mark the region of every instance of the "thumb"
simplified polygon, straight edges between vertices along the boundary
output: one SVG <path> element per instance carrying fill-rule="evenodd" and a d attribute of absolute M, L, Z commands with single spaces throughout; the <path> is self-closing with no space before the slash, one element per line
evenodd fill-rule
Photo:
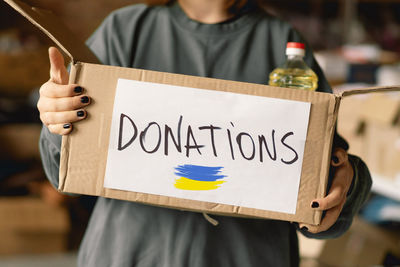
<path fill-rule="evenodd" d="M 68 84 L 69 76 L 69 75 L 66 68 L 64 64 L 64 59 L 62 55 L 58 49 L 54 47 L 50 47 L 49 50 L 50 70 L 50 80 L 56 83 L 61 84 Z"/>

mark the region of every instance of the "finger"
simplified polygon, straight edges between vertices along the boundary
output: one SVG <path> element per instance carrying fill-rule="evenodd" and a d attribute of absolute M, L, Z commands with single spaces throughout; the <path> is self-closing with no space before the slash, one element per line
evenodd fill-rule
<path fill-rule="evenodd" d="M 304 231 L 309 231 L 309 229 L 313 229 L 314 226 L 309 224 L 304 223 L 300 223 L 299 226 L 300 229 Z"/>
<path fill-rule="evenodd" d="M 331 165 L 335 167 L 343 165 L 347 160 L 348 162 L 348 155 L 346 151 L 342 148 L 336 148 L 332 155 Z"/>
<path fill-rule="evenodd" d="M 317 225 L 300 224 L 300 228 L 301 226 L 303 231 L 305 226 L 307 231 L 313 233 L 317 233 L 325 231 L 332 227 L 333 225 L 337 220 L 343 208 L 343 207 L 346 200 L 345 198 L 340 204 L 331 209 L 327 211 L 320 225 L 316 226 Z"/>
<path fill-rule="evenodd" d="M 58 49 L 54 47 L 50 47 L 49 50 L 50 70 L 50 77 L 51 81 L 52 81 L 59 84 L 67 84 L 69 79 L 69 76 L 66 68 L 64 64 L 64 59 L 62 55 Z"/>
<path fill-rule="evenodd" d="M 51 124 L 47 126 L 50 132 L 54 134 L 65 135 L 69 134 L 72 130 L 72 128 L 73 128 L 71 123 L 65 123 L 63 124 Z"/>
<path fill-rule="evenodd" d="M 43 84 L 40 89 L 40 95 L 43 96 L 55 98 L 62 97 L 68 97 L 77 95 L 81 94 L 84 90 L 82 87 L 76 84 L 65 85 L 61 85 L 50 80 L 49 81 Z"/>
<path fill-rule="evenodd" d="M 321 231 L 325 231 L 329 229 L 337 220 L 343 208 L 345 201 L 346 203 L 346 198 L 344 198 L 342 202 L 338 205 L 331 209 L 326 212 L 325 216 L 322 221 L 318 230 Z"/>
<path fill-rule="evenodd" d="M 40 113 L 40 118 L 45 125 L 58 124 L 72 123 L 84 119 L 87 115 L 85 110 L 81 109 L 79 110 L 72 111 L 54 112 L 44 112 Z"/>
<path fill-rule="evenodd" d="M 318 210 L 327 210 L 337 205 L 345 198 L 348 191 L 351 185 L 353 174 L 354 173 L 350 163 L 347 161 L 339 167 L 336 167 L 335 173 L 334 175 L 332 184 L 327 196 L 324 198 L 312 200 L 311 207 Z"/>
<path fill-rule="evenodd" d="M 80 109 L 90 104 L 90 99 L 87 95 L 83 95 L 81 96 L 68 97 L 60 98 L 55 98 L 41 97 L 38 102 L 37 106 L 39 111 L 42 112 L 51 112 L 70 111 Z"/>
<path fill-rule="evenodd" d="M 340 185 L 335 185 L 333 183 L 331 189 L 326 197 L 319 199 L 314 200 L 311 204 L 311 207 L 317 210 L 327 210 L 332 208 L 340 204 L 342 201 L 344 197 L 344 187 Z"/>

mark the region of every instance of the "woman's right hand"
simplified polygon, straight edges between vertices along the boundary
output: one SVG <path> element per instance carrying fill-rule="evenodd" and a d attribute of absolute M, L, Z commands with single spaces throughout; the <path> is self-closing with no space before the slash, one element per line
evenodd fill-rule
<path fill-rule="evenodd" d="M 37 107 L 40 113 L 40 118 L 44 125 L 46 125 L 51 133 L 62 135 L 69 134 L 72 130 L 72 123 L 85 119 L 87 114 L 84 107 L 90 104 L 90 99 L 87 95 L 83 94 L 84 89 L 76 84 L 68 84 L 69 76 L 64 64 L 64 58 L 57 48 L 53 47 L 49 47 L 50 71 L 50 79 L 41 86 L 39 93 L 41 94 L 37 104 Z"/>

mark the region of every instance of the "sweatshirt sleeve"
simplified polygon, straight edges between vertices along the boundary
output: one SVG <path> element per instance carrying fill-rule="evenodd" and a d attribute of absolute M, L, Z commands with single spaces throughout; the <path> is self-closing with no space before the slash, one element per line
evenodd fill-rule
<path fill-rule="evenodd" d="M 60 151 L 61 145 L 61 137 L 62 136 L 50 133 L 47 127 L 43 125 L 39 141 L 39 148 L 41 156 L 43 167 L 46 175 L 48 179 L 55 188 L 58 188 L 59 180 Z"/>

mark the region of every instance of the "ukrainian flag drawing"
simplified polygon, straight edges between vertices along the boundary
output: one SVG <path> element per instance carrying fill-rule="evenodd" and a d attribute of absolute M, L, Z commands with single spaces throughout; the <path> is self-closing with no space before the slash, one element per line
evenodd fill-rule
<path fill-rule="evenodd" d="M 175 175 L 181 178 L 175 180 L 174 186 L 179 189 L 184 190 L 213 190 L 218 188 L 226 181 L 220 181 L 227 175 L 222 175 L 220 174 L 222 167 L 212 167 L 193 165 L 186 165 L 178 165 L 178 167 L 175 167 Z"/>

